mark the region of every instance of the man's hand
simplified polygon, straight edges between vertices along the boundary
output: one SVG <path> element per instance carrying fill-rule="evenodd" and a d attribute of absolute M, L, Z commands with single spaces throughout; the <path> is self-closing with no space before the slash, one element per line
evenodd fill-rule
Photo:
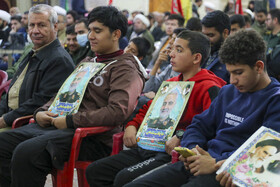
<path fill-rule="evenodd" d="M 66 117 L 64 116 L 62 117 L 52 118 L 52 123 L 50 124 L 54 125 L 57 129 L 63 129 L 67 128 L 66 119 Z"/>
<path fill-rule="evenodd" d="M 175 146 L 176 147 L 180 145 L 180 139 L 177 138 L 175 134 L 171 139 L 166 142 L 165 146 L 165 150 L 170 156 L 171 154 L 171 153 Z"/>
<path fill-rule="evenodd" d="M 0 129 L 3 128 L 7 127 L 7 126 L 6 122 L 5 122 L 3 117 L 0 117 Z"/>
<path fill-rule="evenodd" d="M 47 127 L 51 125 L 54 118 L 55 117 L 59 116 L 57 115 L 59 114 L 55 114 L 48 111 L 41 111 L 37 113 L 36 116 L 36 122 L 42 127 Z"/>
<path fill-rule="evenodd" d="M 145 96 L 150 99 L 153 99 L 155 96 L 155 92 L 149 91 L 151 92 L 144 93 L 144 97 Z"/>
<path fill-rule="evenodd" d="M 195 176 L 206 174 L 210 174 L 216 171 L 215 165 L 216 163 L 215 159 L 211 157 L 209 153 L 201 148 L 197 145 L 196 148 L 199 154 L 194 156 L 188 157 L 187 159 L 187 163 L 191 163 L 188 166 L 190 170 L 191 173 Z"/>
<path fill-rule="evenodd" d="M 125 130 L 124 133 L 123 142 L 124 140 L 124 145 L 127 147 L 135 147 L 137 145 L 136 138 L 137 131 L 136 127 L 131 125 L 132 126 L 128 126 Z"/>

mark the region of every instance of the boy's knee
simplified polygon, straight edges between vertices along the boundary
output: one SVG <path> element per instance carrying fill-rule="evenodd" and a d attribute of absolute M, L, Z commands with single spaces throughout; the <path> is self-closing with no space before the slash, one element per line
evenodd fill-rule
<path fill-rule="evenodd" d="M 130 182 L 134 179 L 131 174 L 127 169 L 124 169 L 119 172 L 118 173 L 115 178 L 114 182 L 114 186 L 117 187 L 121 187 Z"/>

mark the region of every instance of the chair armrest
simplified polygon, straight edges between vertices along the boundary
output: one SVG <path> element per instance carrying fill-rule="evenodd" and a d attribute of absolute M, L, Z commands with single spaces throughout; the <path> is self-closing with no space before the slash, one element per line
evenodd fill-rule
<path fill-rule="evenodd" d="M 123 150 L 123 138 L 124 132 L 119 132 L 121 133 L 117 133 L 113 135 L 113 144 L 112 151 L 111 155 L 115 155 L 119 153 L 119 152 Z"/>
<path fill-rule="evenodd" d="M 69 160 L 67 164 L 67 169 L 66 169 L 69 176 L 73 176 L 73 174 L 75 166 L 76 161 L 78 160 L 80 148 L 81 143 L 83 138 L 91 135 L 98 134 L 108 131 L 109 131 L 115 128 L 114 126 L 101 126 L 99 127 L 94 127 L 78 128 L 76 129 L 72 142 L 71 151 Z"/>
<path fill-rule="evenodd" d="M 114 126 L 98 126 L 100 127 L 95 127 L 77 128 L 76 130 L 72 141 L 71 152 L 69 162 L 73 162 L 73 165 L 75 161 L 78 160 L 79 152 L 81 143 L 83 138 L 91 135 L 98 134 L 108 131 L 109 131 L 115 128 Z"/>
<path fill-rule="evenodd" d="M 29 116 L 25 116 L 15 119 L 17 120 L 14 120 L 12 125 L 12 129 L 17 128 L 29 123 L 30 120 L 32 119 L 33 115 L 27 115 Z"/>
<path fill-rule="evenodd" d="M 179 161 L 179 158 L 180 154 L 174 150 L 173 149 L 171 154 L 172 156 L 172 163 L 175 163 Z"/>

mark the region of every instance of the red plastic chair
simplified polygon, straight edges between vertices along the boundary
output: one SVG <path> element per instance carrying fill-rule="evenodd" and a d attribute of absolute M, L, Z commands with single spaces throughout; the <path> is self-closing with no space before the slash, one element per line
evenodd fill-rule
<path fill-rule="evenodd" d="M 53 187 L 73 187 L 73 183 L 74 167 L 77 170 L 78 182 L 79 187 L 89 187 L 85 175 L 85 171 L 89 164 L 90 164 L 94 161 L 78 161 L 80 146 L 83 138 L 88 136 L 105 132 L 113 129 L 115 127 L 107 126 L 100 127 L 77 128 L 73 137 L 71 150 L 69 161 L 64 163 L 64 170 L 53 169 L 51 173 L 53 183 Z M 119 133 L 113 134 L 113 147 L 111 155 L 119 153 L 123 148 L 123 132 Z M 16 128 L 28 123 L 29 122 L 34 122 L 32 116 L 26 116 L 18 119 L 14 121 L 12 128 Z"/>
<path fill-rule="evenodd" d="M 174 150 L 173 149 L 171 154 L 172 158 L 172 161 L 170 162 L 175 163 L 179 161 L 179 158 L 180 154 Z"/>

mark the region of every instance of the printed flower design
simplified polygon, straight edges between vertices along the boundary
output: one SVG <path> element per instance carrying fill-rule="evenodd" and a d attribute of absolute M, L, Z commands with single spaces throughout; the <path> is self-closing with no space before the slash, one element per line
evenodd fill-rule
<path fill-rule="evenodd" d="M 241 157 L 240 158 L 239 160 L 245 160 L 249 157 L 247 156 L 249 155 L 245 154 Z"/>
<path fill-rule="evenodd" d="M 246 164 L 242 164 L 238 165 L 236 169 L 237 169 L 238 172 L 243 173 L 247 173 L 250 169 L 250 167 Z"/>

